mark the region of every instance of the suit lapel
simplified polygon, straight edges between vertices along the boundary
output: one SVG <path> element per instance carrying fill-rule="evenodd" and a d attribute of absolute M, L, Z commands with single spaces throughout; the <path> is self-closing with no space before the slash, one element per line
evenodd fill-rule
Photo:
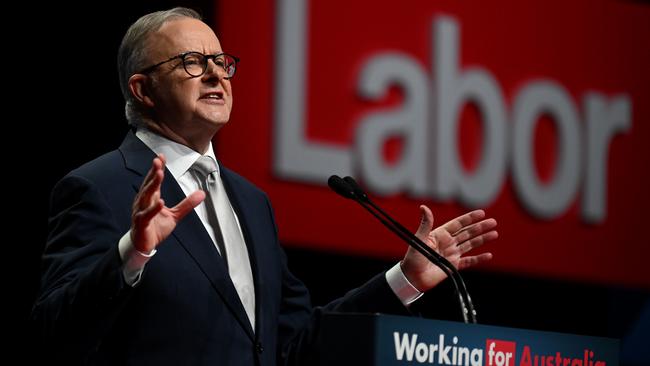
<path fill-rule="evenodd" d="M 225 264 L 204 227 L 197 214 L 193 210 L 185 218 L 178 223 L 172 234 L 186 251 L 190 255 L 221 297 L 226 305 L 231 311 L 250 337 L 254 340 L 254 333 L 239 297 L 227 271 Z M 130 132 L 120 148 L 123 154 L 127 168 L 136 173 L 132 183 L 137 192 L 144 177 L 150 168 L 156 154 Z M 166 169 L 164 179 L 161 188 L 161 195 L 168 207 L 173 207 L 185 198 L 184 193 L 170 172 Z"/>

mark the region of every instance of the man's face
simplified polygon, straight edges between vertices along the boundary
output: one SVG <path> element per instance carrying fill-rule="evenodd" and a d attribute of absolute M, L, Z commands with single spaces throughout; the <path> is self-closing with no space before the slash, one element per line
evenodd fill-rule
<path fill-rule="evenodd" d="M 176 59 L 158 67 L 151 75 L 151 92 L 155 121 L 165 126 L 184 138 L 193 139 L 199 136 L 205 136 L 209 138 L 228 122 L 232 105 L 232 95 L 231 84 L 223 68 L 216 66 L 210 59 L 205 73 L 198 77 L 192 77 L 184 70 L 182 59 Z M 182 18 L 165 23 L 156 33 L 150 36 L 145 52 L 151 65 L 160 62 L 182 53 L 190 51 L 200 52 L 207 55 L 221 53 L 222 49 L 219 41 L 213 31 L 204 23 L 196 19 Z"/>

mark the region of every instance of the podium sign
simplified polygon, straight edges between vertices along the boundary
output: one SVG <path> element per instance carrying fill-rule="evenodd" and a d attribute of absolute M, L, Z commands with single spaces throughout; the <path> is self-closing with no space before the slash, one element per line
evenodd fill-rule
<path fill-rule="evenodd" d="M 618 365 L 619 341 L 614 339 L 511 328 L 398 316 L 332 313 L 323 315 L 322 342 L 324 351 L 321 359 L 324 365 L 375 365 L 379 366 L 398 365 L 509 366 L 611 366 Z"/>

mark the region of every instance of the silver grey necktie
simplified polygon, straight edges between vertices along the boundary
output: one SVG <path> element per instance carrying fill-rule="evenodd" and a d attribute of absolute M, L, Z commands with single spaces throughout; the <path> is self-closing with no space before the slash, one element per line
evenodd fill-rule
<path fill-rule="evenodd" d="M 209 223 L 213 228 L 216 243 L 227 266 L 229 275 L 235 287 L 253 328 L 255 328 L 255 292 L 249 255 L 248 251 L 239 223 L 223 185 L 218 176 L 216 161 L 212 158 L 207 156 L 202 156 L 196 162 L 191 169 L 197 172 L 196 176 L 199 180 L 201 187 L 206 193 L 205 205 Z"/>
<path fill-rule="evenodd" d="M 215 234 L 215 240 L 221 255 L 227 267 L 228 265 L 227 254 L 222 232 L 216 212 L 216 197 L 213 197 L 217 194 L 216 185 L 216 180 L 215 175 L 217 171 L 217 166 L 215 161 L 211 158 L 207 156 L 202 156 L 192 165 L 191 170 L 196 172 L 201 189 L 205 192 L 206 196 L 204 202 L 206 208 L 207 216 L 210 225 L 213 229 Z"/>

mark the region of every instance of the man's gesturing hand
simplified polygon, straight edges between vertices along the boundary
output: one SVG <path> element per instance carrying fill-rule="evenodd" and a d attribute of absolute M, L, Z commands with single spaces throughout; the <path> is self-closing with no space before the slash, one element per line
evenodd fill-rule
<path fill-rule="evenodd" d="M 486 253 L 470 256 L 462 256 L 471 250 L 480 246 L 486 242 L 498 238 L 498 233 L 494 229 L 498 223 L 492 218 L 485 219 L 485 212 L 481 210 L 476 210 L 457 217 L 433 230 L 433 214 L 429 208 L 423 205 L 419 207 L 422 215 L 420 225 L 416 233 L 417 237 L 430 247 L 435 250 L 460 270 L 492 259 L 492 253 Z M 402 270 L 410 282 L 418 289 L 424 292 L 432 288 L 445 279 L 446 275 L 436 266 L 410 246 L 402 263 Z"/>
<path fill-rule="evenodd" d="M 195 207 L 202 202 L 206 194 L 200 190 L 194 192 L 172 208 L 166 207 L 164 201 L 161 197 L 160 191 L 165 169 L 165 157 L 161 153 L 153 161 L 152 166 L 144 180 L 133 203 L 132 212 L 131 238 L 136 249 L 143 253 L 149 253 L 157 247 L 174 229 L 179 221 Z"/>

